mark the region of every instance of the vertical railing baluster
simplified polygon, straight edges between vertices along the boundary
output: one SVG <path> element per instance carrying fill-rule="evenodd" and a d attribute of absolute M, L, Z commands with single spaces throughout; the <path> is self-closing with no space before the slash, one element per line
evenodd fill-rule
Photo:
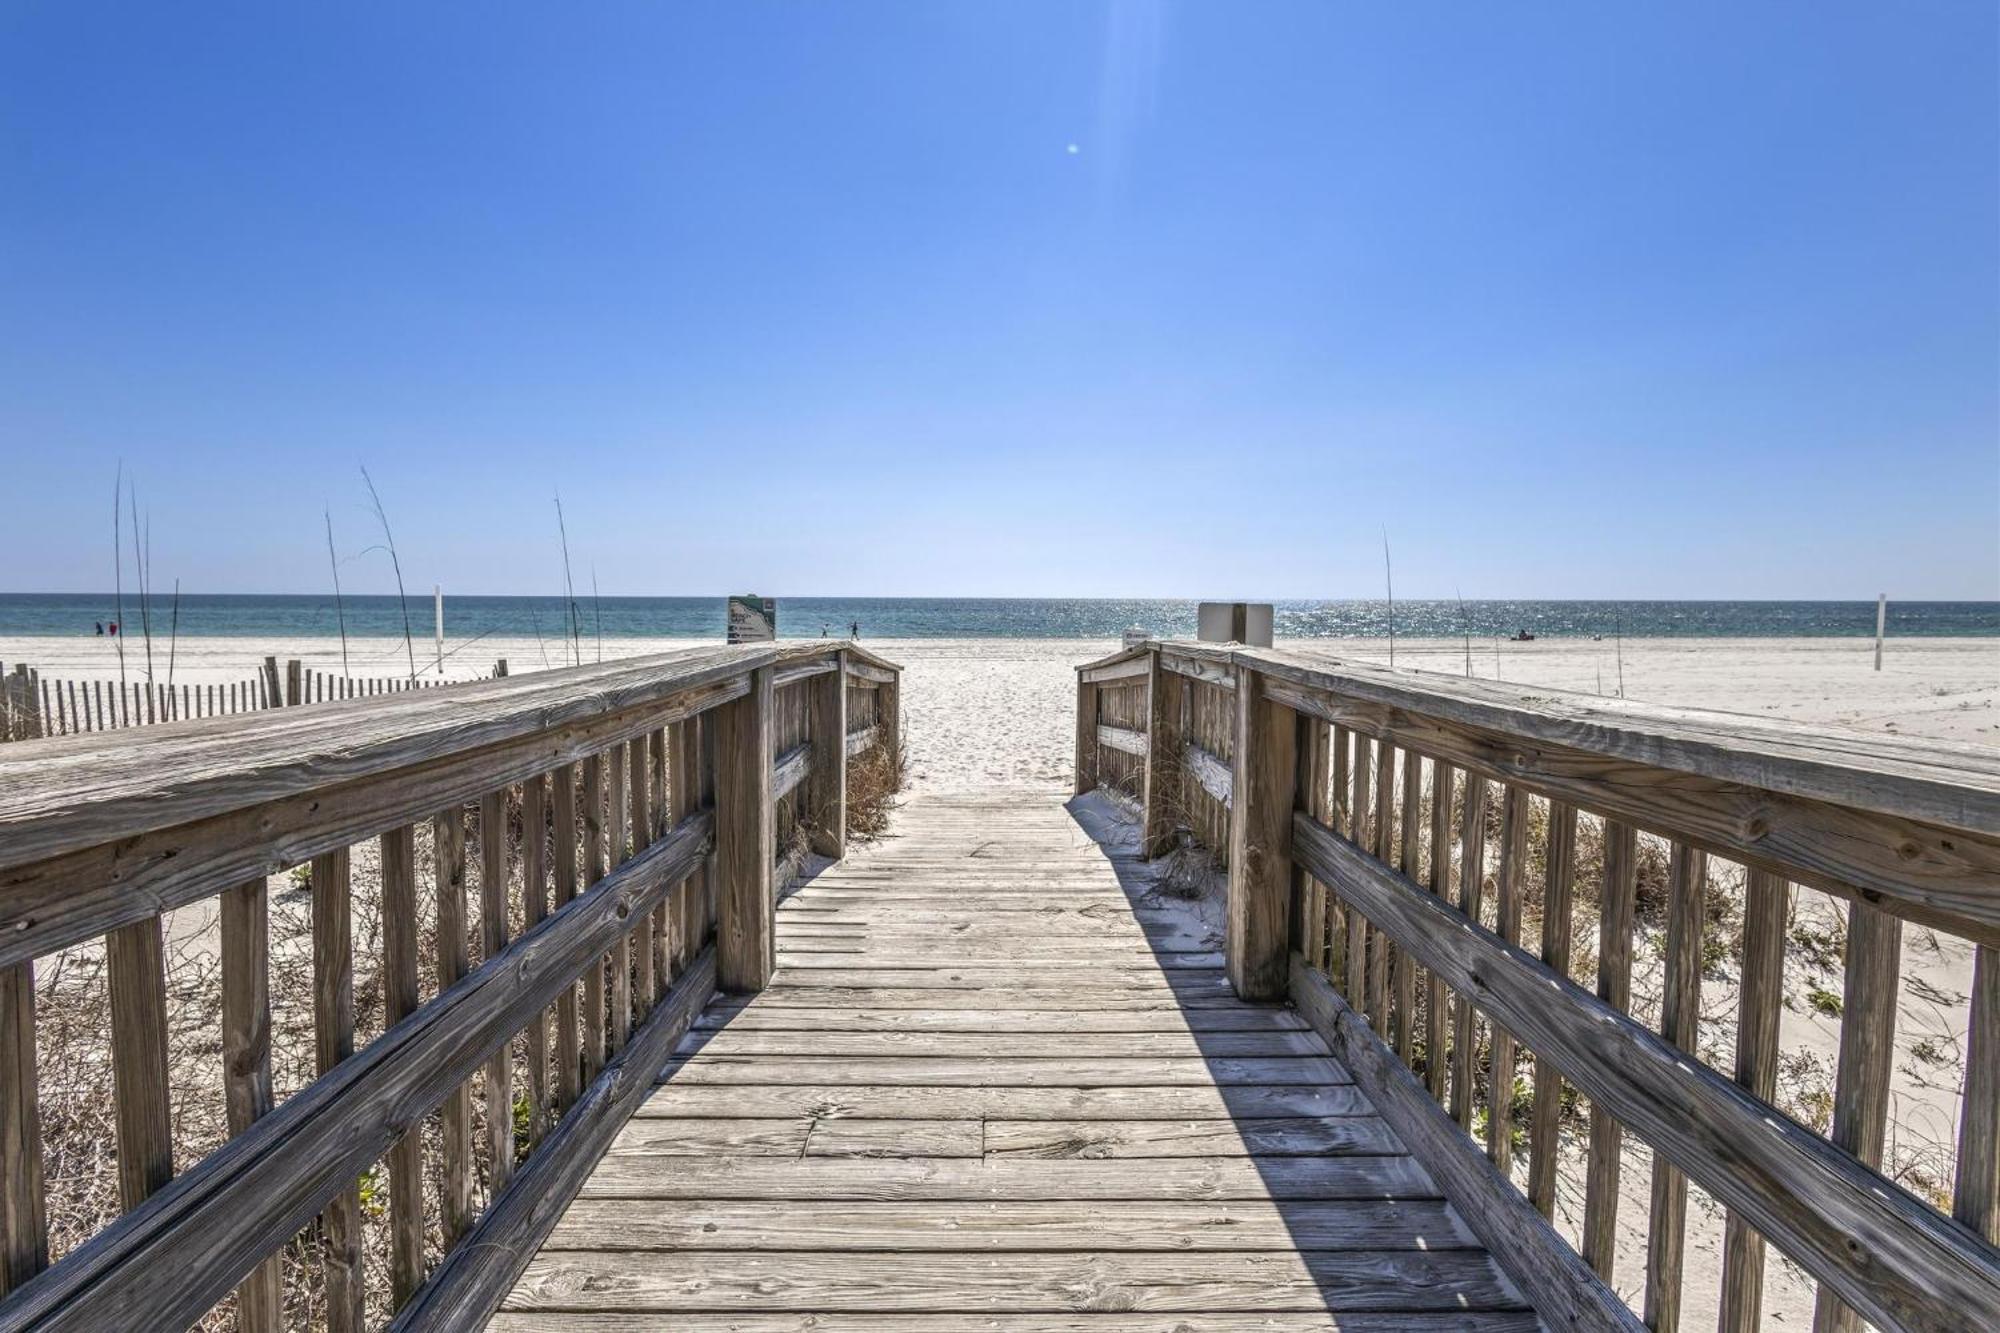
<path fill-rule="evenodd" d="M 578 818 L 577 803 L 578 773 L 576 764 L 566 763 L 554 770 L 551 853 L 554 873 L 554 906 L 559 911 L 576 898 L 578 887 Z M 566 1112 L 580 1096 L 582 1056 L 580 1044 L 577 986 L 572 984 L 565 987 L 556 1001 L 555 1038 L 556 1090 L 561 1111 Z"/>
<path fill-rule="evenodd" d="M 434 817 L 434 879 L 436 903 L 437 976 L 440 992 L 462 980 L 469 968 L 468 919 L 465 882 L 467 871 L 464 809 L 456 805 Z M 469 1082 L 454 1089 L 441 1106 L 442 1208 L 443 1231 L 447 1247 L 456 1243 L 470 1227 L 474 1210 L 471 1087 Z"/>
<path fill-rule="evenodd" d="M 1421 818 L 1422 758 L 1416 751 L 1405 748 L 1402 754 L 1401 807 L 1398 859 L 1400 871 L 1412 881 L 1421 881 L 1420 863 L 1423 822 Z M 1406 1069 L 1414 1067 L 1418 986 L 1418 967 L 1408 951 L 1397 950 L 1395 957 L 1393 1003 L 1396 1053 Z"/>
<path fill-rule="evenodd" d="M 1966 1074 L 1959 1130 L 1953 1218 L 1991 1243 L 2000 1244 L 2000 948 L 1983 944 L 1976 947 L 1969 1013 Z"/>
<path fill-rule="evenodd" d="M 1460 837 L 1459 910 L 1470 920 L 1477 923 L 1481 919 L 1484 869 L 1487 780 L 1482 776 L 1468 771 L 1464 782 Z M 1454 1002 L 1452 1114 L 1461 1128 L 1469 1133 L 1473 1128 L 1476 1045 L 1475 1013 L 1469 1001 L 1461 998 Z"/>
<path fill-rule="evenodd" d="M 627 767 L 631 853 L 636 856 L 653 842 L 651 775 L 647 735 L 641 735 L 628 742 L 629 757 Z M 654 942 L 654 914 L 648 911 L 631 932 L 634 975 L 633 1016 L 635 1021 L 651 1009 L 656 993 Z"/>
<path fill-rule="evenodd" d="M 155 915 L 110 931 L 107 942 L 120 1202 L 128 1212 L 173 1178 L 173 1163 L 168 1070 L 167 999 L 162 920 Z"/>
<path fill-rule="evenodd" d="M 1358 1011 L 1365 1010 L 1368 958 L 1369 924 L 1363 914 L 1350 905 L 1345 912 L 1346 997 L 1350 1005 Z M 1351 775 L 1351 799 L 1349 808 L 1350 838 L 1360 847 L 1369 847 L 1368 822 L 1370 777 L 1374 770 L 1370 737 L 1356 731 L 1353 735 L 1353 751 Z"/>
<path fill-rule="evenodd" d="M 1629 1012 L 1637 880 L 1636 831 L 1630 826 L 1608 820 L 1602 825 L 1603 858 L 1597 997 L 1619 1012 Z M 1581 1237 L 1583 1256 L 1597 1276 L 1609 1284 L 1614 1276 L 1622 1136 L 1621 1126 L 1607 1110 L 1592 1104 L 1587 1158 L 1585 1214 Z"/>
<path fill-rule="evenodd" d="M 480 804 L 481 898 L 481 962 L 495 958 L 506 948 L 510 935 L 508 869 L 507 789 L 485 793 Z M 513 1087 L 511 1043 L 502 1042 L 486 1065 L 484 1097 L 490 1153 L 488 1199 L 498 1195 L 512 1178 L 514 1151 Z"/>
<path fill-rule="evenodd" d="M 1775 1094 L 1783 997 L 1783 969 L 1790 894 L 1785 880 L 1769 872 L 1753 869 L 1748 872 L 1741 944 L 1742 953 L 1735 1066 L 1735 1081 L 1753 1096 L 1769 1103 Z M 1732 1209 L 1726 1219 L 1719 1329 L 1724 1333 L 1753 1333 L 1760 1327 L 1765 1248 L 1763 1237 Z"/>
<path fill-rule="evenodd" d="M 1527 853 L 1529 802 L 1528 792 L 1519 783 L 1509 783 L 1503 796 L 1500 856 L 1496 879 L 1496 905 L 1498 934 L 1509 944 L 1519 944 L 1523 912 L 1522 880 Z M 1513 1156 L 1515 1045 L 1513 1035 L 1497 1022 L 1489 1022 L 1490 1037 L 1489 1110 L 1487 1125 L 1488 1155 L 1502 1175 L 1511 1176 Z"/>
<path fill-rule="evenodd" d="M 44 1171 L 37 1100 L 34 963 L 23 962 L 0 968 L 0 1296 L 19 1286 L 47 1266 L 48 1250 Z"/>
<path fill-rule="evenodd" d="M 1676 841 L 1670 858 L 1665 974 L 1661 1035 L 1669 1042 L 1690 1054 L 1697 1050 L 1707 854 Z M 1656 1153 L 1653 1166 L 1644 1311 L 1650 1328 L 1671 1330 L 1679 1327 L 1682 1298 L 1687 1181 L 1680 1171 Z"/>
<path fill-rule="evenodd" d="M 314 1004 L 317 1074 L 324 1076 L 354 1053 L 354 1008 L 350 876 L 348 849 L 343 848 L 312 858 L 311 871 Z M 349 1333 L 363 1324 L 364 1284 L 359 1181 L 350 1181 L 332 1198 L 322 1214 L 321 1254 L 327 1303 L 327 1325 L 335 1333 Z"/>
<path fill-rule="evenodd" d="M 610 953 L 609 962 L 609 1011 L 610 1027 L 607 1057 L 623 1051 L 630 1039 L 632 1012 L 631 980 L 632 976 L 631 937 L 629 931 L 620 933 Z M 628 855 L 628 749 L 623 744 L 611 746 L 606 755 L 608 864 L 612 867 L 622 864 Z"/>
<path fill-rule="evenodd" d="M 419 926 L 416 881 L 415 827 L 408 824 L 383 834 L 379 842 L 381 876 L 382 974 L 385 1031 L 408 1017 L 419 1006 Z M 391 1287 L 393 1308 L 402 1308 L 424 1279 L 424 1186 L 422 1125 L 418 1123 L 399 1137 L 388 1153 Z"/>
<path fill-rule="evenodd" d="M 1453 796 L 1453 768 L 1442 760 L 1432 760 L 1432 800 L 1430 810 L 1430 863 L 1426 886 L 1440 899 L 1449 899 L 1451 876 L 1450 822 Z M 1444 981 L 1434 973 L 1429 976 L 1426 997 L 1426 1085 L 1434 1100 L 1443 1105 L 1447 1099 L 1449 1059 L 1447 1028 L 1448 996 Z"/>
<path fill-rule="evenodd" d="M 1574 867 L 1577 820 L 1577 808 L 1562 801 L 1549 801 L 1541 940 L 1541 959 L 1560 976 L 1568 977 L 1571 961 Z M 1529 1201 L 1546 1218 L 1554 1217 L 1560 1142 L 1561 1076 L 1549 1061 L 1536 1054 L 1530 1132 Z"/>
<path fill-rule="evenodd" d="M 1898 1001 L 1901 985 L 1902 920 L 1861 901 L 1849 903 L 1845 986 L 1831 1133 L 1833 1142 L 1873 1170 L 1881 1166 L 1887 1126 Z M 1814 1333 L 1858 1333 L 1862 1326 L 1860 1315 L 1822 1284 L 1816 1298 Z"/>
<path fill-rule="evenodd" d="M 594 752 L 583 761 L 583 787 L 584 887 L 586 892 L 604 878 L 607 872 L 605 834 L 606 775 L 603 754 Z M 583 1082 L 588 1085 L 607 1061 L 606 1007 L 607 1003 L 605 958 L 600 957 L 590 964 L 583 977 Z"/>
<path fill-rule="evenodd" d="M 548 803 L 549 778 L 543 773 L 527 778 L 522 785 L 522 848 L 524 925 L 530 933 L 548 916 L 549 872 Z M 547 1012 L 537 1014 L 526 1030 L 527 1096 L 531 1105 L 528 1132 L 530 1148 L 539 1143 L 549 1129 L 549 1028 Z"/>

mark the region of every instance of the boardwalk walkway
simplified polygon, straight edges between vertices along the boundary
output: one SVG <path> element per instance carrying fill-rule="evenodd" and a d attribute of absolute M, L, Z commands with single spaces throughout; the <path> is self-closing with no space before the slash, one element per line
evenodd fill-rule
<path fill-rule="evenodd" d="M 1188 936 L 1185 915 L 1147 904 L 1138 869 L 1093 841 L 1052 793 L 995 792 L 913 799 L 887 841 L 855 851 L 781 906 L 777 981 L 755 1000 L 713 1005 L 529 1267 L 492 1326 L 502 1330 L 1005 1330 L 1517 1330 L 1537 1327 L 1506 1280 L 1320 1042 L 1291 1012 L 1234 1000 L 1210 940 Z"/>

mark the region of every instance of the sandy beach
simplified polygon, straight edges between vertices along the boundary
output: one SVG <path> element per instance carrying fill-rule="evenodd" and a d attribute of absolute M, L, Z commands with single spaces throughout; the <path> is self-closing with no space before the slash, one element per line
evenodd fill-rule
<path fill-rule="evenodd" d="M 2000 640 L 1948 638 L 1890 640 L 1881 672 L 1873 671 L 1873 643 L 1864 639 L 1544 639 L 1529 643 L 1472 641 L 1470 674 L 1545 688 L 1615 694 L 1621 678 L 1627 698 L 1853 727 L 1866 731 L 2000 745 Z M 1072 760 L 1073 666 L 1117 649 L 1114 639 L 866 639 L 867 647 L 905 665 L 906 734 L 915 791 L 992 784 L 1066 784 Z M 175 682 L 219 683 L 251 677 L 267 653 L 333 674 L 343 670 L 339 641 L 319 637 L 272 640 L 240 638 L 181 639 L 173 648 Z M 27 662 L 51 678 L 117 679 L 116 645 L 106 638 L 72 637 L 0 638 L 0 663 Z M 564 663 L 563 644 L 531 637 L 447 642 L 442 675 L 453 680 L 488 674 L 499 657 L 517 674 Z M 1403 640 L 1395 646 L 1395 666 L 1450 675 L 1465 675 L 1469 658 L 1462 640 Z M 348 661 L 355 676 L 401 676 L 409 667 L 401 639 L 350 639 Z M 1391 654 L 1384 639 L 1301 640 L 1359 661 L 1386 665 Z M 692 644 L 694 640 L 605 638 L 604 658 L 632 656 Z M 135 640 L 125 645 L 127 675 L 144 678 L 144 645 Z M 419 674 L 436 678 L 436 654 L 415 653 Z M 167 653 L 155 644 L 154 676 L 166 679 Z M 597 659 L 595 640 L 583 644 L 587 660 Z"/>

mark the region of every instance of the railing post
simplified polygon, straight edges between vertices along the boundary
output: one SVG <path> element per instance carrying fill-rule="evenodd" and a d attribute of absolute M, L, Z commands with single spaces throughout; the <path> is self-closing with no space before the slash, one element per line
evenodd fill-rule
<path fill-rule="evenodd" d="M 1073 794 L 1077 796 L 1085 795 L 1094 790 L 1097 782 L 1095 763 L 1097 712 L 1097 685 L 1086 681 L 1079 672 L 1077 688 L 1075 762 Z"/>
<path fill-rule="evenodd" d="M 1141 855 L 1150 860 L 1171 850 L 1175 832 L 1175 812 L 1185 807 L 1181 792 L 1184 779 L 1184 739 L 1180 733 L 1180 705 L 1185 684 L 1179 675 L 1166 669 L 1158 647 L 1149 650 L 1147 748 L 1144 772 L 1144 820 Z"/>
<path fill-rule="evenodd" d="M 837 650 L 833 653 L 834 671 L 810 678 L 809 716 L 810 720 L 811 766 L 808 774 L 806 811 L 810 821 L 810 842 L 815 853 L 836 859 L 844 858 L 846 825 L 847 746 L 847 693 L 846 652 Z"/>
<path fill-rule="evenodd" d="M 753 670 L 749 694 L 712 710 L 715 739 L 715 827 L 717 874 L 717 986 L 732 994 L 762 991 L 775 969 L 773 874 L 775 817 L 771 792 L 772 767 L 771 726 L 774 669 L 768 665 Z"/>
<path fill-rule="evenodd" d="M 1259 674 L 1240 666 L 1236 670 L 1236 713 L 1227 887 L 1226 964 L 1231 986 L 1241 999 L 1257 1001 L 1278 999 L 1287 993 L 1291 886 L 1291 829 L 1297 790 L 1297 725 L 1293 710 L 1264 697 Z"/>

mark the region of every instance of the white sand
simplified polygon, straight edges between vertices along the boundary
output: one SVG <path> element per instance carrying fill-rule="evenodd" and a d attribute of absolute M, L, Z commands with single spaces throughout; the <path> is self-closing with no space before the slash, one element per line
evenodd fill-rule
<path fill-rule="evenodd" d="M 1473 642 L 1472 674 L 1540 687 L 1613 693 L 1621 681 L 1628 697 L 2000 747 L 2000 639 L 1910 639 L 1890 642 L 1882 672 L 1873 671 L 1872 642 L 1858 639 L 1548 641 L 1526 644 Z M 1067 787 L 1073 758 L 1074 665 L 1116 650 L 1113 640 L 867 640 L 868 647 L 906 666 L 903 708 L 913 796 L 973 786 Z M 1970 952 L 1959 942 L 1911 930 L 1906 954 L 1896 1094 L 1897 1136 L 1949 1140 L 1954 1126 L 1957 1066 L 1923 1068 L 1912 1047 L 1925 1037 L 1962 1044 Z M 253 674 L 265 653 L 300 658 L 316 670 L 340 671 L 339 644 L 325 640 L 200 639 L 182 641 L 176 648 L 175 679 L 200 683 L 241 679 Z M 114 644 L 95 637 L 0 640 L 0 663 L 29 662 L 55 678 L 117 678 Z M 1690 1209 L 1687 1272 L 1689 1326 L 1712 1323 L 1720 1270 L 1721 1216 L 1696 1193 Z M 1618 1287 L 1635 1300 L 1644 1269 L 1644 1225 L 1649 1165 L 1643 1151 L 1627 1150 Z M 457 678 L 484 674 L 503 655 L 516 675 L 562 661 L 560 644 L 493 639 L 453 647 L 444 674 Z M 1831 1064 L 1839 1027 L 1793 995 L 1783 1026 L 1786 1054 Z M 1811 1286 L 1774 1256 L 1767 1284 L 1766 1325 L 1799 1328 L 1810 1324 Z M 1399 642 L 1396 665 L 1460 676 L 1467 665 L 1462 641 Z M 400 675 L 407 659 L 400 639 L 351 642 L 355 674 Z M 1714 1045 L 1733 1029 L 1733 995 L 1713 985 L 1704 997 L 1704 1045 Z M 602 644 L 607 659 L 666 649 L 689 641 L 617 639 Z M 1838 911 L 1819 895 L 1800 892 L 1795 923 L 1832 919 Z M 1327 644 L 1358 661 L 1387 662 L 1384 640 Z M 1582 1197 L 1566 1180 L 1562 1228 L 1574 1237 Z M 139 675 L 142 646 L 127 643 L 127 671 Z M 1218 904 L 1205 902 L 1188 908 L 1208 922 Z M 1790 989 L 1806 987 L 1794 958 Z M 1726 1054 L 1710 1049 L 1709 1060 L 1726 1067 Z M 164 678 L 164 651 L 154 666 Z"/>

